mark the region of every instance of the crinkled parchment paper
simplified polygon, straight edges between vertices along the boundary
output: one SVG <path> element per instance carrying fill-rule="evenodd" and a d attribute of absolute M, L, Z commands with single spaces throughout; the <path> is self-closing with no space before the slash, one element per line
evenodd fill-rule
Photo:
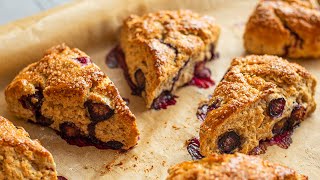
<path fill-rule="evenodd" d="M 76 1 L 72 3 L 29 18 L 0 27 L 0 115 L 12 120 L 15 125 L 23 126 L 30 134 L 32 138 L 37 138 L 54 156 L 59 174 L 71 179 L 164 179 L 167 175 L 167 169 L 172 165 L 191 158 L 186 150 L 185 141 L 198 134 L 200 122 L 195 115 L 198 104 L 201 100 L 207 99 L 208 95 L 213 92 L 214 87 L 205 90 L 190 86 L 179 89 L 176 93 L 179 97 L 176 105 L 160 111 L 146 109 L 142 98 L 130 95 L 130 90 L 123 76 L 121 69 L 109 69 L 105 63 L 105 57 L 110 48 L 116 44 L 120 25 L 123 19 L 131 13 L 143 13 L 163 9 L 181 9 L 188 8 L 202 14 L 212 15 L 217 19 L 217 23 L 223 28 L 218 47 L 221 57 L 209 64 L 214 79 L 218 83 L 225 72 L 232 58 L 238 56 L 245 55 L 242 43 L 242 35 L 245 23 L 256 4 L 257 0 L 243 0 L 239 1 L 229 0 L 132 0 L 89 0 L 87 1 Z M 79 147 L 69 145 L 63 140 L 51 129 L 42 127 L 19 120 L 9 113 L 4 98 L 4 88 L 12 79 L 16 73 L 29 63 L 36 61 L 42 56 L 45 49 L 64 41 L 69 45 L 86 51 L 117 86 L 122 96 L 130 99 L 130 108 L 137 118 L 137 122 L 141 133 L 140 140 L 136 147 L 125 153 L 121 153 L 111 150 L 100 150 L 93 147 Z M 278 147 L 271 147 L 263 157 L 272 161 L 281 163 L 293 168 L 307 175 L 312 179 L 320 179 L 320 132 L 319 107 L 313 115 L 297 128 L 293 136 L 293 142 L 289 149 L 282 149 Z M 297 61 L 320 79 L 320 59 L 316 60 L 301 60 Z M 319 90 L 320 86 L 318 86 L 316 95 L 317 101 L 320 105 Z"/>

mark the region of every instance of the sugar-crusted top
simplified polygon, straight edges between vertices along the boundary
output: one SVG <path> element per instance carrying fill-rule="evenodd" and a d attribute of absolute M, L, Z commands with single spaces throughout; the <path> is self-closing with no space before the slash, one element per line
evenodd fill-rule
<path fill-rule="evenodd" d="M 131 15 L 128 19 L 127 18 L 123 24 L 129 28 L 131 33 L 128 36 L 130 40 L 148 41 L 152 39 L 164 39 L 172 33 L 180 33 L 186 35 L 194 35 L 200 37 L 202 41 L 206 42 L 211 39 L 214 34 L 216 27 L 214 18 L 207 16 L 202 16 L 189 10 L 180 10 L 176 11 L 160 11 L 153 13 L 149 13 L 143 16 Z"/>
<path fill-rule="evenodd" d="M 319 4 L 314 0 L 261 0 L 248 21 L 244 35 L 246 49 L 251 52 L 257 54 L 273 54 L 295 58 L 306 57 L 318 57 L 320 53 L 318 53 L 320 46 L 318 41 L 315 37 L 320 37 L 320 17 Z M 274 34 L 274 36 L 270 36 L 270 34 Z"/>
<path fill-rule="evenodd" d="M 217 103 L 218 108 L 209 112 L 203 127 L 215 127 L 232 114 L 267 96 L 268 94 L 273 93 L 275 87 L 294 87 L 299 88 L 301 82 L 305 82 L 311 86 L 314 94 L 315 91 L 316 81 L 315 77 L 308 72 L 305 68 L 295 63 L 291 63 L 284 59 L 274 56 L 265 55 L 263 56 L 252 55 L 241 58 L 235 58 L 232 62 L 230 67 L 223 79 L 216 88 L 211 99 L 209 104 L 213 103 Z"/>
<path fill-rule="evenodd" d="M 132 15 L 125 20 L 121 31 L 120 44 L 124 52 L 129 74 L 135 84 L 134 73 L 140 68 L 144 74 L 147 83 L 146 92 L 147 106 L 150 106 L 152 101 L 158 93 L 151 94 L 156 91 L 164 84 L 172 84 L 173 78 L 177 75 L 179 70 L 190 61 L 200 61 L 205 59 L 205 54 L 208 49 L 213 48 L 216 44 L 220 33 L 220 29 L 216 24 L 214 18 L 207 16 L 203 16 L 188 10 L 180 10 L 176 11 L 160 11 L 143 15 L 142 16 Z"/>
<path fill-rule="evenodd" d="M 118 91 L 109 78 L 101 71 L 99 67 L 94 64 L 88 55 L 76 48 L 71 49 L 63 43 L 48 50 L 42 59 L 28 66 L 21 71 L 7 88 L 5 92 L 14 91 L 18 91 L 24 95 L 33 94 L 36 90 L 36 88 L 41 88 L 45 98 L 54 98 L 59 99 L 59 97 L 69 97 L 69 101 L 63 103 L 66 105 L 76 103 L 82 105 L 90 97 L 94 101 L 98 103 L 105 103 L 114 108 L 116 112 L 129 113 L 132 117 L 133 115 L 129 110 L 120 96 Z M 94 93 L 94 95 L 90 95 L 90 93 Z M 30 86 L 31 83 L 34 87 Z M 18 100 L 21 97 L 17 97 Z"/>
<path fill-rule="evenodd" d="M 309 1 L 295 0 L 264 0 L 259 3 L 255 12 L 256 14 L 251 18 L 252 22 L 258 22 L 262 25 L 267 25 L 265 26 L 277 28 L 280 27 L 292 29 L 296 33 L 301 36 L 308 33 L 302 32 L 303 30 L 314 31 L 318 32 L 318 28 L 317 28 L 320 23 L 320 13 L 317 8 L 320 7 L 315 2 L 308 0 Z M 272 18 L 275 23 L 270 23 L 270 18 Z M 296 21 L 293 19 L 300 19 L 300 21 Z"/>
<path fill-rule="evenodd" d="M 314 9 L 318 7 L 318 5 L 319 7 L 318 2 L 315 1 L 317 0 L 281 0 L 290 4 L 294 4 L 306 7 L 307 8 Z"/>
<path fill-rule="evenodd" d="M 0 117 L 0 146 L 10 146 L 14 147 L 23 151 L 26 150 L 30 150 L 38 153 L 46 157 L 51 157 L 51 161 L 53 162 L 53 160 L 49 151 L 44 148 L 37 140 L 31 140 L 28 133 L 21 127 L 18 128 L 15 126 L 8 120 L 1 116 Z"/>
<path fill-rule="evenodd" d="M 188 10 L 180 10 L 178 11 L 159 11 L 154 13 L 150 13 L 142 16 L 132 15 L 124 21 L 122 37 L 123 41 L 123 46 L 134 44 L 139 45 L 140 43 L 142 49 L 146 46 L 148 52 L 154 56 L 151 60 L 154 60 L 153 64 L 159 76 L 165 75 L 164 68 L 174 68 L 178 69 L 190 58 L 200 53 L 205 47 L 207 45 L 217 40 L 219 32 L 219 29 L 215 23 L 214 18 L 207 16 L 203 16 Z M 122 48 L 126 51 L 126 47 Z"/>
<path fill-rule="evenodd" d="M 44 57 L 39 61 L 31 65 L 24 69 L 16 79 L 22 78 L 27 80 L 30 82 L 38 80 L 44 79 L 45 86 L 59 86 L 68 89 L 76 89 L 83 90 L 87 88 L 92 86 L 93 83 L 97 82 L 102 81 L 105 76 L 99 69 L 98 67 L 91 63 L 90 57 L 76 48 L 72 49 L 64 45 L 61 45 L 50 49 L 46 52 Z M 77 58 L 87 58 L 87 63 L 82 63 L 77 60 Z"/>
<path fill-rule="evenodd" d="M 298 173 L 291 169 L 281 165 L 269 162 L 258 157 L 254 156 L 250 156 L 238 153 L 233 154 L 226 154 L 220 155 L 214 154 L 210 156 L 197 161 L 192 161 L 184 162 L 180 164 L 174 166 L 169 169 L 169 177 L 166 179 L 233 179 L 307 179 L 307 176 Z"/>

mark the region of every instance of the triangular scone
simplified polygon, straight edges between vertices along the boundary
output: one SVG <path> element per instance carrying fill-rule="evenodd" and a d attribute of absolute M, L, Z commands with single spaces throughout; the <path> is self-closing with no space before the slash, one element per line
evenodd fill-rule
<path fill-rule="evenodd" d="M 277 179 L 288 180 L 306 180 L 309 178 L 307 176 L 300 174 L 294 170 L 284 166 L 264 160 L 256 156 L 250 156 L 243 154 L 238 153 L 234 154 L 221 154 L 223 155 L 214 154 L 200 160 L 194 161 L 189 161 L 181 163 L 171 167 L 168 171 L 169 175 L 167 180 L 186 180 L 184 179 L 193 180 L 199 179 L 214 180 L 251 180 L 256 179 L 273 180 Z"/>
<path fill-rule="evenodd" d="M 52 156 L 50 152 L 43 147 L 37 140 L 31 140 L 28 133 L 22 128 L 15 127 L 11 122 L 4 118 L 0 116 L 0 179 L 52 179 L 57 179 L 56 165 Z"/>
<path fill-rule="evenodd" d="M 317 39 L 320 37 L 320 15 L 319 6 L 316 0 L 261 0 L 247 22 L 244 35 L 244 46 L 247 51 L 253 54 L 266 54 L 282 56 L 286 56 L 292 58 L 316 58 L 320 57 L 320 40 Z"/>
<path fill-rule="evenodd" d="M 136 145 L 139 133 L 136 126 L 135 116 L 131 112 L 122 98 L 112 81 L 91 61 L 90 57 L 83 52 L 75 48 L 71 49 L 64 44 L 52 48 L 46 52 L 45 56 L 41 60 L 30 65 L 21 71 L 8 86 L 5 91 L 6 99 L 10 110 L 17 116 L 44 125 L 49 126 L 59 132 L 62 137 L 71 141 L 80 138 L 85 139 L 97 147 L 117 149 L 128 149 Z"/>
<path fill-rule="evenodd" d="M 131 87 L 136 94 L 141 94 L 145 99 L 146 104 L 148 108 L 160 109 L 166 107 L 165 103 L 166 99 L 170 97 L 171 92 L 191 81 L 194 75 L 196 64 L 198 69 L 204 69 L 204 62 L 208 61 L 214 58 L 215 49 L 221 29 L 216 24 L 214 18 L 207 16 L 202 16 L 187 10 L 180 10 L 178 11 L 161 11 L 154 13 L 150 13 L 142 16 L 132 15 L 124 21 L 121 33 L 120 44 L 125 56 L 125 68 Z M 205 74 L 210 77 L 210 72 Z"/>
<path fill-rule="evenodd" d="M 269 140 L 275 136 L 291 131 L 293 127 L 301 122 L 315 110 L 316 104 L 314 97 L 315 92 L 316 78 L 299 65 L 275 56 L 257 56 L 253 55 L 234 59 L 228 71 L 215 90 L 208 104 L 208 111 L 204 122 L 201 126 L 200 133 L 200 148 L 202 155 L 209 155 L 213 153 L 229 153 L 238 152 L 255 154 L 252 150 L 259 145 L 260 141 Z"/>

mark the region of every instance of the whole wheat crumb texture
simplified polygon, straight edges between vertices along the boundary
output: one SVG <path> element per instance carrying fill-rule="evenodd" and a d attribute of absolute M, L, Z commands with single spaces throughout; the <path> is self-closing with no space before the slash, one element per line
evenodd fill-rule
<path fill-rule="evenodd" d="M 56 166 L 52 156 L 50 152 L 43 147 L 41 145 L 37 140 L 31 140 L 28 133 L 24 129 L 20 127 L 16 127 L 8 120 L 0 116 L 0 179 L 31 179 L 35 180 L 42 179 L 52 180 L 57 179 Z"/>
<path fill-rule="evenodd" d="M 316 104 L 314 97 L 315 93 L 316 82 L 316 78 L 299 65 L 278 57 L 265 55 L 263 56 L 252 55 L 241 58 L 234 58 L 228 71 L 216 88 L 211 98 L 208 103 L 209 108 L 205 120 L 200 129 L 200 146 L 201 154 L 205 156 L 215 153 L 228 153 L 241 152 L 246 154 L 251 153 L 254 148 L 258 146 L 260 141 L 269 139 L 288 130 L 292 130 L 295 126 L 299 124 L 315 110 Z"/>
<path fill-rule="evenodd" d="M 165 92 L 172 92 L 179 87 L 189 82 L 193 78 L 195 65 L 200 62 L 210 61 L 214 57 L 214 53 L 220 32 L 220 28 L 216 24 L 214 18 L 207 16 L 202 16 L 188 10 L 180 10 L 178 11 L 160 11 L 153 13 L 146 14 L 142 16 L 132 15 L 125 20 L 121 31 L 120 44 L 125 56 L 125 61 L 128 67 L 128 73 L 132 81 L 137 87 L 141 91 L 142 95 L 145 99 L 146 105 L 150 109 L 155 99 Z"/>
<path fill-rule="evenodd" d="M 271 163 L 256 156 L 250 156 L 238 153 L 232 155 L 228 154 L 219 155 L 215 154 L 212 155 L 197 161 L 189 161 L 178 164 L 171 167 L 168 171 L 169 175 L 167 178 L 169 180 L 194 180 L 198 179 L 215 180 L 231 180 L 235 179 L 240 180 L 255 179 L 272 180 L 276 179 L 291 180 L 305 180 L 309 178 L 304 175 L 300 174 L 293 170 L 289 168 L 275 163 Z"/>
<path fill-rule="evenodd" d="M 76 48 L 72 49 L 63 44 L 49 49 L 41 60 L 30 65 L 23 69 L 6 88 L 5 95 L 9 110 L 19 117 L 42 125 L 49 126 L 59 132 L 62 137 L 69 139 L 80 137 L 84 137 L 97 144 L 115 149 L 128 149 L 136 145 L 139 133 L 136 126 L 135 117 L 130 111 L 125 102 L 121 97 L 117 89 L 112 82 L 92 61 L 88 55 Z"/>
<path fill-rule="evenodd" d="M 247 51 L 254 54 L 269 54 L 282 56 L 286 56 L 292 58 L 315 58 L 320 57 L 320 17 L 319 4 L 314 0 L 263 0 L 260 1 L 247 23 L 244 36 L 244 44 Z"/>

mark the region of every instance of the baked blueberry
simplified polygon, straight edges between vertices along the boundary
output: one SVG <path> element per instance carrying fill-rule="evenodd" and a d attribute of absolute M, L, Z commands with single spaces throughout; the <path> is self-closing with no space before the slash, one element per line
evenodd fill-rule
<path fill-rule="evenodd" d="M 300 123 L 303 119 L 305 117 L 306 111 L 307 109 L 301 105 L 296 105 L 293 109 L 291 114 L 290 119 L 296 123 Z"/>
<path fill-rule="evenodd" d="M 201 155 L 200 150 L 200 143 L 198 138 L 193 138 L 189 140 L 188 139 L 187 150 L 191 156 L 193 160 L 198 160 L 203 158 L 204 156 Z"/>
<path fill-rule="evenodd" d="M 41 108 L 43 96 L 41 88 L 37 87 L 36 86 L 34 94 L 20 96 L 22 97 L 19 100 L 19 101 L 23 107 L 23 108 L 28 109 L 35 112 L 36 111 L 40 110 Z"/>
<path fill-rule="evenodd" d="M 145 76 L 141 69 L 139 69 L 135 72 L 134 77 L 135 75 L 135 79 L 137 83 L 137 87 L 142 90 L 146 89 L 145 88 L 145 82 L 146 84 L 145 80 L 146 82 Z"/>
<path fill-rule="evenodd" d="M 91 100 L 89 100 L 85 102 L 84 106 L 87 108 L 89 116 L 92 121 L 97 121 L 106 120 L 111 117 L 114 113 L 114 110 L 109 107 L 108 105 L 101 103 L 96 103 Z"/>
<path fill-rule="evenodd" d="M 215 100 L 209 105 L 206 103 L 202 105 L 198 108 L 197 115 L 198 119 L 202 121 L 204 121 L 207 115 L 207 113 L 213 110 L 218 108 L 220 106 L 221 100 L 222 99 L 218 98 Z"/>
<path fill-rule="evenodd" d="M 225 133 L 219 137 L 218 142 L 218 147 L 221 153 L 225 153 L 229 154 L 233 152 L 236 149 L 240 147 L 241 143 L 241 139 L 239 135 L 233 131 L 231 131 L 226 133 Z"/>
<path fill-rule="evenodd" d="M 176 102 L 175 98 L 177 98 L 177 96 L 171 94 L 171 92 L 167 91 L 165 91 L 161 93 L 158 98 L 154 99 L 154 101 L 152 105 L 152 108 L 156 110 L 165 109 L 169 106 L 172 105 L 174 105 Z"/>
<path fill-rule="evenodd" d="M 91 61 L 89 57 L 78 57 L 74 59 L 83 65 L 89 65 L 87 64 L 91 63 Z"/>
<path fill-rule="evenodd" d="M 278 99 L 274 99 L 270 101 L 268 108 L 268 113 L 270 117 L 275 118 L 281 116 L 284 110 L 286 102 L 284 98 L 276 98 Z"/>
<path fill-rule="evenodd" d="M 81 132 L 81 131 L 74 123 L 70 122 L 65 122 L 61 124 L 60 125 L 60 130 L 61 136 L 68 138 L 72 138 L 79 137 Z"/>

